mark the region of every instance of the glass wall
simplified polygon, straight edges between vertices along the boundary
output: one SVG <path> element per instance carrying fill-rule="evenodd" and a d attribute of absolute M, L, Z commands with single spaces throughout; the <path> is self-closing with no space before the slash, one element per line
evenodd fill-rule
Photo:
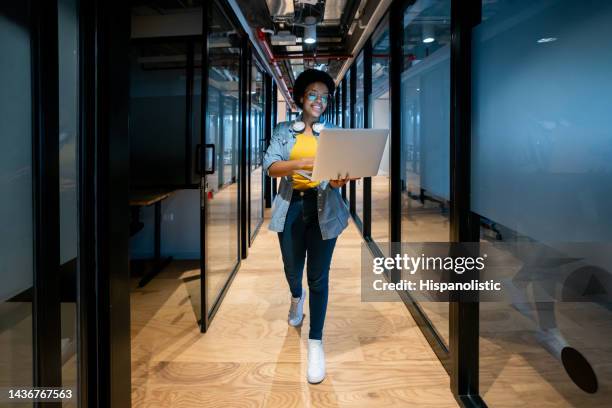
<path fill-rule="evenodd" d="M 77 209 L 77 138 L 79 126 L 78 73 L 78 45 L 79 41 L 78 8 L 77 0 L 59 0 L 58 6 L 59 98 L 59 132 L 60 210 L 60 268 L 62 293 L 61 294 L 61 345 L 62 367 L 62 385 L 73 389 L 77 388 L 77 316 L 76 305 L 77 281 L 76 277 L 78 216 Z M 64 404 L 64 406 L 76 406 L 74 400 Z"/>
<path fill-rule="evenodd" d="M 364 50 L 359 55 L 355 63 L 356 87 L 354 110 L 353 115 L 354 113 L 355 128 L 365 128 L 365 111 L 364 74 Z M 356 192 L 355 197 L 356 197 L 355 206 L 357 217 L 363 222 L 364 218 L 363 209 L 363 179 L 359 179 L 354 183 Z"/>
<path fill-rule="evenodd" d="M 250 174 L 249 194 L 250 196 L 250 221 L 249 225 L 250 239 L 253 239 L 259 227 L 263 221 L 263 180 L 262 161 L 263 157 L 264 129 L 265 94 L 264 75 L 254 63 L 251 69 L 251 74 L 250 95 L 251 99 L 250 124 L 249 136 L 250 140 L 249 146 L 250 152 L 249 156 Z"/>
<path fill-rule="evenodd" d="M 344 128 L 351 128 L 351 117 L 352 113 L 351 108 L 351 76 L 352 68 L 346 71 L 344 80 L 346 83 L 346 104 L 344 114 Z"/>
<path fill-rule="evenodd" d="M 402 195 L 402 242 L 445 242 L 449 241 L 450 136 L 450 0 L 437 0 L 428 3 L 427 7 L 410 6 L 405 10 L 403 18 L 403 71 L 401 75 L 402 107 L 402 152 L 401 173 Z M 420 305 L 440 335 L 448 345 L 448 303 L 424 302 Z"/>
<path fill-rule="evenodd" d="M 371 72 L 372 92 L 370 98 L 370 127 L 378 129 L 390 129 L 389 75 L 390 50 L 389 43 L 389 28 L 388 19 L 384 19 L 372 37 L 372 67 Z M 389 220 L 390 172 L 389 139 L 383 155 L 377 176 L 371 178 L 371 237 L 376 242 L 389 242 Z"/>
<path fill-rule="evenodd" d="M 184 187 L 187 181 L 185 177 L 186 150 L 185 145 L 187 124 L 186 120 L 187 70 L 186 63 L 189 45 L 186 41 L 174 39 L 162 40 L 134 43 L 132 51 L 130 86 L 130 185 L 134 188 Z"/>
<path fill-rule="evenodd" d="M 342 127 L 342 117 L 343 113 L 342 98 L 342 83 L 340 83 L 336 88 L 336 93 L 335 104 L 336 106 L 335 115 L 333 119 L 334 120 L 334 124 L 339 127 Z"/>
<path fill-rule="evenodd" d="M 230 174 L 237 175 L 239 171 L 239 158 L 237 154 L 239 135 L 239 118 L 237 114 L 240 98 L 240 76 L 241 42 L 234 27 L 215 2 L 209 17 L 210 29 L 208 36 L 208 94 L 206 124 L 206 143 L 215 145 L 215 158 L 208 157 L 207 162 L 210 167 L 215 163 L 211 174 L 206 175 L 206 183 L 208 187 L 206 211 L 206 224 L 207 232 L 206 287 L 207 307 L 212 308 L 238 262 L 239 256 L 238 246 L 239 210 L 239 191 L 236 177 L 225 178 Z"/>
<path fill-rule="evenodd" d="M 22 388 L 33 385 L 33 337 L 32 304 L 34 241 L 33 231 L 32 128 L 32 108 L 31 55 L 28 6 L 27 2 L 5 2 L 0 7 L 0 48 L 2 52 L 0 63 L 0 130 L 4 146 L 0 151 L 0 189 L 2 196 L 0 203 L 0 273 L 1 282 L 0 289 L 0 342 L 2 349 L 0 356 L 0 387 L 17 387 Z"/>
<path fill-rule="evenodd" d="M 535 2 L 523 0 L 485 2 L 482 12 L 483 22 L 474 29 L 472 69 L 472 209 L 481 216 L 481 240 L 507 243 L 506 255 L 520 266 L 525 260 L 514 247 L 522 242 L 537 242 L 557 253 L 554 258 L 544 257 L 541 265 L 551 264 L 560 277 L 552 289 L 562 293 L 567 287 L 583 287 L 587 290 L 610 293 L 611 261 L 609 253 L 598 251 L 597 259 L 558 249 L 561 242 L 609 243 L 612 239 L 612 126 L 609 118 L 612 111 L 612 46 L 612 3 L 602 0 L 585 3 L 566 0 Z M 507 401 L 509 394 L 516 404 L 540 406 L 604 407 L 611 402 L 612 314 L 609 303 L 536 302 L 532 296 L 543 287 L 529 275 L 521 276 L 517 273 L 510 283 L 514 292 L 512 304 L 482 303 L 480 311 L 480 390 L 487 404 L 494 406 Z M 563 267 L 575 271 L 566 279 L 561 277 Z"/>

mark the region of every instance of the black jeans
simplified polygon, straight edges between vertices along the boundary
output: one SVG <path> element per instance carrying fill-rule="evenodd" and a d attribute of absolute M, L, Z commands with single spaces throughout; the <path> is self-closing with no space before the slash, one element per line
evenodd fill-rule
<path fill-rule="evenodd" d="M 283 232 L 278 233 L 286 277 L 293 297 L 300 297 L 302 293 L 302 280 L 304 265 L 307 259 L 307 278 L 309 290 L 310 331 L 309 339 L 322 339 L 322 334 L 326 312 L 328 297 L 329 270 L 336 239 L 323 240 L 321 234 L 318 222 L 317 199 L 316 189 L 305 191 L 301 196 L 299 191 L 294 191 L 285 222 Z"/>

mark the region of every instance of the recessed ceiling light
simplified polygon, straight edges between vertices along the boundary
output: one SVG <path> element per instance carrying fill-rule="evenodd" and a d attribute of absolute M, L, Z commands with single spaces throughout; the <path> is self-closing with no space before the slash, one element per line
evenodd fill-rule
<path fill-rule="evenodd" d="M 432 37 L 427 37 L 427 38 L 422 39 L 423 43 L 431 43 L 435 41 L 436 40 Z"/>

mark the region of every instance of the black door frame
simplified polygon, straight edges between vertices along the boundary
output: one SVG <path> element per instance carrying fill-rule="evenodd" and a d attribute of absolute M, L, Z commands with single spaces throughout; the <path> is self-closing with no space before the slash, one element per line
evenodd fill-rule
<path fill-rule="evenodd" d="M 78 141 L 79 188 L 78 304 L 79 342 L 78 346 L 79 400 L 81 406 L 96 407 L 129 407 L 131 399 L 130 285 L 129 274 L 129 210 L 128 203 L 129 181 L 129 149 L 128 128 L 129 106 L 129 68 L 130 12 L 129 3 L 96 1 L 80 1 L 79 44 L 80 54 L 79 83 L 80 129 Z"/>
<path fill-rule="evenodd" d="M 451 5 L 451 124 L 450 135 L 450 195 L 451 199 L 450 218 L 450 242 L 479 242 L 479 217 L 470 211 L 471 181 L 471 90 L 472 29 L 481 19 L 481 0 L 472 0 L 464 1 L 452 0 Z M 458 403 L 465 407 L 487 407 L 479 394 L 479 302 L 458 300 L 449 303 L 449 345 L 452 368 L 451 373 L 451 389 Z"/>
<path fill-rule="evenodd" d="M 208 92 L 209 48 L 208 37 L 210 16 L 215 5 L 237 32 L 241 42 L 240 51 L 239 115 L 238 116 L 240 133 L 238 154 L 240 159 L 238 179 L 238 206 L 237 210 L 238 222 L 238 227 L 236 243 L 236 263 L 216 299 L 208 299 L 206 292 L 209 285 L 208 275 L 206 268 L 208 257 L 207 243 L 209 239 L 207 224 L 207 214 L 208 206 L 206 172 L 202 172 L 200 191 L 201 196 L 200 231 L 201 252 L 200 263 L 201 318 L 200 329 L 203 334 L 207 331 L 219 308 L 241 265 L 241 259 L 245 258 L 248 252 L 248 246 L 244 240 L 248 230 L 245 223 L 247 212 L 245 199 L 247 195 L 246 186 L 246 149 L 244 145 L 247 136 L 245 127 L 247 126 L 246 109 L 247 98 L 245 96 L 248 74 L 246 70 L 248 58 L 248 38 L 235 17 L 232 11 L 224 1 L 216 0 L 205 3 L 203 15 L 203 25 L 202 44 L 203 44 L 201 93 L 202 97 L 201 112 L 202 122 L 200 140 L 202 146 L 206 146 L 207 134 L 207 114 Z M 208 169 L 207 155 L 201 151 L 201 155 L 198 159 L 202 164 L 202 169 Z M 212 301 L 210 312 L 208 306 Z"/>
<path fill-rule="evenodd" d="M 248 247 L 251 246 L 260 229 L 263 224 L 263 217 L 255 226 L 251 225 L 251 191 L 252 179 L 251 175 L 252 155 L 252 139 L 253 135 L 251 126 L 252 122 L 251 114 L 252 110 L 251 95 L 252 89 L 250 88 L 253 82 L 252 73 L 253 68 L 257 69 L 262 75 L 264 82 L 264 110 L 262 114 L 266 118 L 271 117 L 268 104 L 269 95 L 267 93 L 267 87 L 268 75 L 258 57 L 249 44 L 249 71 L 248 90 L 246 95 L 248 95 L 247 130 L 248 142 L 246 146 L 247 152 L 247 189 L 248 193 L 247 202 L 248 211 L 247 212 L 247 218 L 248 234 L 247 239 Z M 261 149 L 261 154 L 263 154 L 264 143 L 268 140 L 267 129 L 266 125 L 268 118 L 263 123 L 264 128 L 263 131 L 264 140 L 258 140 Z M 265 206 L 265 192 L 263 192 L 262 199 L 262 216 Z M 265 179 L 269 177 L 262 174 L 262 185 L 265 191 Z M 253 125 L 257 126 L 257 122 Z"/>
<path fill-rule="evenodd" d="M 348 107 L 350 114 L 348 128 L 355 128 L 355 114 L 356 86 L 356 65 L 354 62 L 349 69 L 348 72 L 350 72 L 350 76 L 349 80 L 350 90 L 347 101 Z M 359 218 L 356 215 L 356 181 L 352 179 L 349 183 L 349 211 L 355 221 Z M 360 221 L 357 225 L 359 230 L 361 231 Z"/>
<path fill-rule="evenodd" d="M 58 40 L 58 1 L 33 0 L 30 4 L 30 12 L 32 88 L 32 145 L 33 227 L 34 260 L 32 324 L 33 348 L 33 385 L 37 387 L 58 387 L 62 385 L 61 360 L 61 330 L 60 285 L 58 277 L 60 260 L 59 189 L 59 71 Z M 47 406 L 60 407 L 62 402 L 50 402 Z M 41 406 L 42 402 L 34 405 Z"/>
<path fill-rule="evenodd" d="M 264 121 L 264 143 L 262 147 L 264 153 L 270 143 L 272 134 L 272 126 L 276 123 L 275 116 L 275 100 L 273 92 L 275 90 L 272 78 L 269 74 L 265 73 L 265 94 Z M 265 205 L 264 208 L 271 208 L 272 202 L 272 179 L 266 174 L 264 174 L 264 201 Z"/>

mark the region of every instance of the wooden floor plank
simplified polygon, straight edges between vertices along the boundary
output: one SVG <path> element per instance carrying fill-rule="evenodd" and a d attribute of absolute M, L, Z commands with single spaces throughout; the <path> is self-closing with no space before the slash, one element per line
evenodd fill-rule
<path fill-rule="evenodd" d="M 360 284 L 360 255 L 362 239 L 352 223 L 338 241 L 330 274 L 330 300 L 324 334 L 328 376 L 322 384 L 309 385 L 305 377 L 309 321 L 307 301 L 305 308 L 306 317 L 302 328 L 290 328 L 286 322 L 290 296 L 283 273 L 277 235 L 263 227 L 250 250 L 207 333 L 199 333 L 188 292 L 180 278 L 190 271 L 176 272 L 181 266 L 175 264 L 169 273 L 160 275 L 143 290 L 133 289 L 132 298 L 133 406 L 138 407 L 365 407 L 379 406 L 456 407 L 449 386 L 449 378 L 402 303 L 361 303 Z"/>

